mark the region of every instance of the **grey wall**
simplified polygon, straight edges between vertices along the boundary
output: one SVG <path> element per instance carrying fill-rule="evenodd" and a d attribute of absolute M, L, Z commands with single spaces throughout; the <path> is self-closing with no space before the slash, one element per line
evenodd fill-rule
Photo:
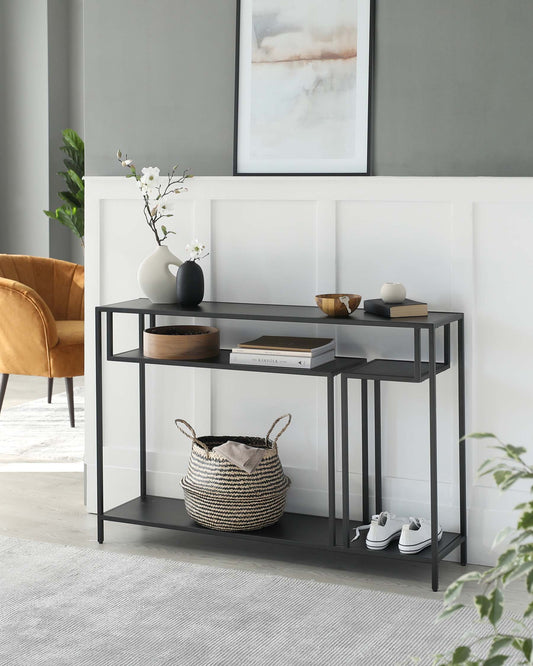
<path fill-rule="evenodd" d="M 456 176 L 497 175 L 508 176 L 533 175 L 533 39 L 533 1 L 526 0 L 377 0 L 376 27 L 375 127 L 374 135 L 375 173 L 385 175 L 452 175 Z"/>
<path fill-rule="evenodd" d="M 183 167 L 191 167 L 195 174 L 226 174 L 232 171 L 234 46 L 235 40 L 235 0 L 86 0 L 84 10 L 86 171 L 88 175 L 115 174 L 121 170 L 115 158 L 117 147 L 133 156 L 138 164 L 152 163 L 166 170 L 179 160 Z"/>
<path fill-rule="evenodd" d="M 376 0 L 376 66 L 373 134 L 375 175 L 533 175 L 533 123 L 531 113 L 533 98 L 533 1 L 527 0 Z M 132 153 L 139 164 L 155 163 L 163 168 L 179 159 L 198 175 L 227 175 L 232 173 L 235 0 L 85 0 L 85 42 L 87 175 L 113 175 L 122 172 L 112 159 L 117 146 Z"/>
<path fill-rule="evenodd" d="M 82 64 L 83 42 L 82 19 L 82 0 L 47 0 L 48 22 L 47 27 L 48 49 L 48 94 L 49 174 L 49 209 L 54 209 L 63 203 L 59 198 L 57 193 L 65 188 L 65 182 L 56 172 L 64 170 L 63 160 L 66 155 L 58 149 L 62 144 L 62 129 L 72 128 L 83 137 L 83 75 Z M 83 263 L 83 251 L 79 239 L 67 228 L 56 221 L 50 221 L 50 230 L 49 253 L 51 257 Z"/>
<path fill-rule="evenodd" d="M 0 126 L 1 156 L 0 198 L 2 205 L 0 216 L 0 252 L 21 253 L 48 256 L 49 244 L 49 226 L 41 210 L 48 204 L 48 78 L 47 71 L 46 4 L 39 0 L 1 0 L 3 67 L 1 79 L 2 121 Z"/>
<path fill-rule="evenodd" d="M 82 0 L 0 0 L 0 144 L 3 150 L 0 165 L 0 196 L 3 203 L 0 213 L 0 252 L 29 254 L 75 260 L 82 263 L 83 257 L 78 241 L 71 232 L 56 222 L 49 222 L 42 210 L 59 206 L 57 193 L 63 186 L 63 182 L 55 173 L 62 168 L 61 130 L 69 126 L 81 132 L 83 125 L 82 72 Z"/>
<path fill-rule="evenodd" d="M 69 78 L 68 38 L 69 32 L 69 0 L 47 0 L 48 14 L 47 28 L 48 48 L 49 94 L 48 98 L 49 116 L 48 132 L 49 138 L 49 209 L 53 210 L 63 203 L 56 194 L 64 188 L 64 180 L 56 173 L 64 169 L 63 160 L 64 155 L 59 149 L 62 143 L 61 131 L 68 126 L 70 121 Z M 50 221 L 50 257 L 68 260 L 70 256 L 70 245 L 72 232 L 58 222 Z"/>
<path fill-rule="evenodd" d="M 6 13 L 4 3 L 0 0 L 0 140 L 4 139 L 1 128 L 5 127 L 7 114 L 7 102 L 6 95 L 2 93 L 6 89 L 7 81 L 7 59 L 6 36 Z M 0 252 L 2 252 L 3 240 L 4 233 L 3 229 L 6 223 L 4 215 L 0 209 Z M 7 166 L 2 159 L 0 162 L 0 197 L 3 193 L 1 184 L 5 177 L 5 173 Z"/>
<path fill-rule="evenodd" d="M 83 8 L 84 0 L 67 0 L 69 11 L 68 55 L 69 67 L 68 78 L 70 127 L 76 131 L 83 137 L 84 133 L 84 83 L 83 60 Z"/>

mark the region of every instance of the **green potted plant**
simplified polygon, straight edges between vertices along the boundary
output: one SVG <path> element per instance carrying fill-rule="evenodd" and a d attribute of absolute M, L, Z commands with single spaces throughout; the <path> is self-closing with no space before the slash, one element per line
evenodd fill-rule
<path fill-rule="evenodd" d="M 73 129 L 66 129 L 62 132 L 63 144 L 60 148 L 66 155 L 64 160 L 65 170 L 57 173 L 65 179 L 67 189 L 58 193 L 59 197 L 64 203 L 54 211 L 42 211 L 50 218 L 56 220 L 71 230 L 80 239 L 82 247 L 84 244 L 84 142 Z"/>
<path fill-rule="evenodd" d="M 489 624 L 490 633 L 484 637 L 468 641 L 445 654 L 436 655 L 434 666 L 464 665 L 469 666 L 500 666 L 513 657 L 513 663 L 533 664 L 533 644 L 530 627 L 525 623 L 533 614 L 533 494 L 530 500 L 517 505 L 515 509 L 521 512 L 515 528 L 507 527 L 497 535 L 493 547 L 508 541 L 508 547 L 499 557 L 496 565 L 484 572 L 473 571 L 461 576 L 447 588 L 444 598 L 444 609 L 440 617 L 444 618 L 464 607 L 460 600 L 465 583 L 476 582 L 480 592 L 474 596 L 473 603 L 481 621 Z M 522 479 L 529 482 L 533 479 L 533 467 L 524 461 L 525 448 L 506 444 L 490 433 L 481 433 L 468 436 L 479 439 L 487 438 L 496 440 L 498 444 L 494 448 L 500 453 L 497 458 L 485 461 L 479 471 L 481 476 L 491 474 L 500 490 L 506 491 Z M 511 633 L 503 631 L 500 626 L 503 614 L 505 588 L 514 581 L 522 581 L 526 588 L 527 602 L 520 618 L 514 618 L 516 630 Z"/>

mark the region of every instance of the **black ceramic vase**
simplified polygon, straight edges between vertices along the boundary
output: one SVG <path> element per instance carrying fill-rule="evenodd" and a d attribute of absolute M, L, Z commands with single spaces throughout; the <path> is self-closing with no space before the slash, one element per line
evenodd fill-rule
<path fill-rule="evenodd" d="M 179 305 L 190 307 L 198 305 L 202 301 L 204 294 L 204 279 L 203 272 L 199 264 L 194 261 L 188 260 L 183 263 L 179 268 L 176 277 L 177 301 Z"/>

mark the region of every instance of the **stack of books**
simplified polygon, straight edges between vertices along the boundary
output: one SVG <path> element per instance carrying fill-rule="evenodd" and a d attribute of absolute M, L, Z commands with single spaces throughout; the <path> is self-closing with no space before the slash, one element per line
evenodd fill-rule
<path fill-rule="evenodd" d="M 402 303 L 394 304 L 385 303 L 382 299 L 372 299 L 364 301 L 364 308 L 366 312 L 389 318 L 411 317 L 428 316 L 428 308 L 427 303 L 406 299 Z"/>
<path fill-rule="evenodd" d="M 335 343 L 333 339 L 325 338 L 291 337 L 287 336 L 263 336 L 254 340 L 242 343 L 237 347 L 232 349 L 230 356 L 230 363 L 244 365 L 259 365 L 311 369 L 334 360 L 335 356 Z"/>

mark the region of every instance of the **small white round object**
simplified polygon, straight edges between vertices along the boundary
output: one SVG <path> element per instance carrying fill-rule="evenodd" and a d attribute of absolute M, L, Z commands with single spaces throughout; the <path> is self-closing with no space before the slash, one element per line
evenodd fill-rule
<path fill-rule="evenodd" d="M 401 303 L 405 300 L 406 296 L 406 290 L 403 284 L 399 283 L 387 282 L 382 285 L 380 292 L 381 299 L 386 303 L 391 304 L 396 304 Z"/>

